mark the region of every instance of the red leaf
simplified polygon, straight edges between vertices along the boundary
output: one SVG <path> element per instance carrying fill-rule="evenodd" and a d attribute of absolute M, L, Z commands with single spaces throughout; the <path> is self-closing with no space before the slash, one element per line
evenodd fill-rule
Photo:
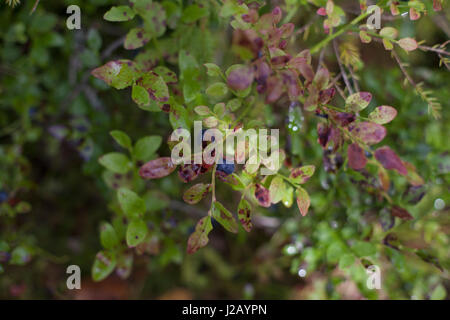
<path fill-rule="evenodd" d="M 176 169 L 176 165 L 173 164 L 170 157 L 162 157 L 164 158 L 159 158 L 148 162 L 141 167 L 139 171 L 139 175 L 144 179 L 156 179 L 164 177 L 170 174 Z"/>
<path fill-rule="evenodd" d="M 255 187 L 255 194 L 254 192 L 255 197 L 260 205 L 263 207 L 270 207 L 271 203 L 270 199 L 269 190 L 265 188 L 261 185 L 260 184 L 256 184 Z"/>
<path fill-rule="evenodd" d="M 201 165 L 197 164 L 185 164 L 187 165 L 180 166 L 178 172 L 180 178 L 183 182 L 187 183 L 197 178 L 201 171 L 202 167 Z"/>
<path fill-rule="evenodd" d="M 391 150 L 388 146 L 384 146 L 380 148 L 378 148 L 375 152 L 375 158 L 382 164 L 385 169 L 390 169 L 395 170 L 399 173 L 403 175 L 407 175 L 408 171 L 404 165 L 402 161 L 393 150 Z"/>
<path fill-rule="evenodd" d="M 240 66 L 230 71 L 227 78 L 227 82 L 228 86 L 234 90 L 239 91 L 247 89 L 252 83 L 253 82 L 254 74 L 252 70 L 248 67 L 244 66 Z"/>
<path fill-rule="evenodd" d="M 392 216 L 397 217 L 398 217 L 403 220 L 412 220 L 413 218 L 413 216 L 406 210 L 398 206 L 394 206 L 391 208 L 391 212 Z"/>
<path fill-rule="evenodd" d="M 207 216 L 199 220 L 196 226 L 195 231 L 189 236 L 187 247 L 187 253 L 191 254 L 195 253 L 199 249 L 207 245 L 208 241 L 209 241 L 208 236 L 209 232 L 212 230 L 211 217 Z"/>
<path fill-rule="evenodd" d="M 354 143 L 350 145 L 349 145 L 347 150 L 348 156 L 349 165 L 352 169 L 357 170 L 363 169 L 366 165 L 367 163 L 367 159 L 362 148 L 358 146 L 358 144 Z"/>
<path fill-rule="evenodd" d="M 302 216 L 306 216 L 306 215 L 308 212 L 310 204 L 310 198 L 306 190 L 302 188 L 298 188 L 296 192 L 297 196 L 297 204 L 300 212 Z"/>
<path fill-rule="evenodd" d="M 369 122 L 361 122 L 349 127 L 349 131 L 358 138 L 364 142 L 370 145 L 378 143 L 383 140 L 386 135 L 386 129 L 381 125 L 375 123 Z"/>

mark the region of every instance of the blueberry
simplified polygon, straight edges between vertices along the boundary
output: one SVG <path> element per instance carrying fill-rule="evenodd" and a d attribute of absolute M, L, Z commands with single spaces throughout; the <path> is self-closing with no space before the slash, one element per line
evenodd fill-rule
<path fill-rule="evenodd" d="M 205 132 L 210 129 L 202 129 L 201 138 L 203 142 Z M 215 136 L 213 136 L 215 135 L 211 136 L 211 142 L 214 142 L 215 140 Z"/>
<path fill-rule="evenodd" d="M 232 163 L 224 163 L 222 164 L 218 164 L 216 168 L 216 170 L 220 173 L 221 173 L 226 176 L 231 174 L 233 173 L 235 169 L 235 165 Z"/>
<path fill-rule="evenodd" d="M 4 191 L 0 191 L 0 203 L 1 203 L 5 202 L 8 198 L 8 193 Z"/>

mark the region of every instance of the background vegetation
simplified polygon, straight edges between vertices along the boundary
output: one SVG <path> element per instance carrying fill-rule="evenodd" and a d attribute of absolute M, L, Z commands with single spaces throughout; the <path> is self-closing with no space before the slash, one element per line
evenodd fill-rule
<path fill-rule="evenodd" d="M 446 299 L 450 288 L 449 211 L 450 156 L 448 147 L 449 125 L 450 76 L 445 45 L 450 33 L 450 9 L 446 5 L 438 12 L 440 1 L 397 2 L 401 15 L 392 15 L 388 7 L 394 1 L 379 1 L 385 9 L 381 25 L 396 28 L 399 39 L 412 37 L 423 47 L 409 52 L 396 44 L 393 55 L 375 34 L 370 44 L 360 42 L 358 24 L 350 25 L 366 1 L 347 0 L 334 1 L 338 9 L 329 11 L 326 0 L 266 1 L 266 5 L 257 9 L 261 16 L 279 6 L 284 14 L 279 25 L 292 22 L 295 30 L 285 43 L 292 55 L 311 48 L 313 70 L 326 67 L 330 74 L 327 79 L 345 97 L 357 91 L 371 92 L 372 102 L 360 115 L 365 118 L 379 105 L 390 105 L 398 111 L 397 117 L 385 126 L 389 132 L 383 142 L 416 168 L 417 175 L 407 178 L 391 169 L 385 192 L 377 178 L 377 165 L 354 171 L 347 161 L 347 146 L 334 150 L 323 146 L 316 125 L 327 122 L 322 113 L 305 109 L 303 98 L 282 96 L 274 101 L 265 100 L 267 91 L 258 93 L 255 86 L 249 97 L 254 97 L 254 105 L 242 97 L 241 108 L 228 105 L 224 121 L 240 120 L 246 127 L 280 128 L 286 162 L 281 171 L 305 165 L 315 165 L 315 173 L 303 186 L 310 198 L 309 212 L 303 217 L 285 185 L 287 207 L 280 202 L 265 209 L 251 198 L 253 229 L 248 233 L 240 225 L 236 234 L 228 232 L 215 220 L 207 246 L 190 255 L 186 252 L 187 242 L 199 219 L 209 214 L 209 198 L 191 206 L 183 201 L 183 193 L 194 184 L 183 183 L 175 173 L 158 180 L 144 181 L 137 172 L 145 161 L 170 155 L 170 145 L 165 143 L 172 131 L 199 116 L 194 111 L 197 105 L 214 106 L 218 100 L 204 92 L 218 79 L 207 75 L 206 63 L 215 63 L 223 71 L 234 64 L 248 64 L 256 58 L 246 35 L 229 24 L 240 19 L 245 3 L 251 8 L 264 1 L 142 1 L 153 8 L 129 21 L 114 17 L 111 7 L 130 4 L 120 0 L 60 1 L 30 1 L 2 1 L 0 5 L 0 297 L 10 299 L 134 298 L 139 299 L 169 298 L 372 299 Z M 116 90 L 91 74 L 92 70 L 117 59 L 130 59 L 141 65 L 167 67 L 176 74 L 177 84 L 169 84 L 171 112 L 161 112 L 162 100 L 150 102 L 130 88 Z M 126 237 L 130 214 L 117 197 L 120 186 L 136 192 L 144 204 L 137 221 L 144 223 L 144 240 L 134 247 Z M 217 178 L 215 196 L 236 216 L 241 194 Z M 73 263 L 82 268 L 82 291 L 66 290 L 66 268 Z M 365 266 L 377 264 L 382 270 L 382 290 L 368 290 Z M 66 7 L 79 4 L 82 14 L 82 30 L 66 29 Z M 138 35 L 123 48 L 128 31 L 142 27 L 150 40 L 140 47 Z M 116 151 L 131 158 L 119 167 L 98 158 Z M 346 105 L 338 92 L 331 103 L 339 109 Z M 334 39 L 326 38 L 345 27 L 345 31 Z M 229 92 L 225 103 L 235 98 L 235 92 Z M 324 22 L 334 33 L 324 32 Z M 235 169 L 241 177 L 245 174 L 241 167 Z M 411 15 L 420 14 L 420 19 L 410 20 Z M 209 173 L 198 179 L 210 181 Z M 268 189 L 271 181 L 261 182 Z"/>

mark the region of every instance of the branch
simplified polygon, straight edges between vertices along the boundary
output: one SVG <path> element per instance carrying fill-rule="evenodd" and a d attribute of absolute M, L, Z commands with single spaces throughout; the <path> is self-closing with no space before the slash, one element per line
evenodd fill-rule
<path fill-rule="evenodd" d="M 338 50 L 337 45 L 335 40 L 333 40 L 333 46 L 338 64 L 341 71 L 342 76 L 345 84 L 348 89 L 350 95 L 353 94 L 353 90 L 351 86 L 347 76 L 343 65 L 340 59 Z"/>

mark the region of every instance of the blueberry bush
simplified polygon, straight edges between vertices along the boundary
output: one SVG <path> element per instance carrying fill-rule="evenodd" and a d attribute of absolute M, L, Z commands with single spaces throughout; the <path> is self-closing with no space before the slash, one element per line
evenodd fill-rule
<path fill-rule="evenodd" d="M 449 62 L 450 10 L 444 0 L 341 0 L 98 0 L 30 1 L 0 0 L 0 166 L 0 297 L 62 299 L 120 298 L 351 299 L 446 299 L 450 288 L 449 209 L 450 152 L 445 137 L 449 135 Z M 174 163 L 171 155 L 187 142 L 171 139 L 187 131 L 208 150 L 217 143 L 246 130 L 279 129 L 279 141 L 259 137 L 258 143 L 247 140 L 217 155 L 221 163 Z M 79 264 L 82 271 L 82 290 L 66 289 L 66 267 Z M 81 8 L 81 28 L 73 30 L 66 25 L 71 4 Z M 367 287 L 368 267 L 377 266 L 381 272 L 381 289 Z M 263 156 L 248 157 L 255 150 L 278 155 L 279 162 Z M 223 133 L 222 137 L 208 135 L 211 128 Z M 182 152 L 183 158 L 191 160 L 198 155 Z M 194 123 L 202 123 L 203 131 L 194 132 Z"/>

